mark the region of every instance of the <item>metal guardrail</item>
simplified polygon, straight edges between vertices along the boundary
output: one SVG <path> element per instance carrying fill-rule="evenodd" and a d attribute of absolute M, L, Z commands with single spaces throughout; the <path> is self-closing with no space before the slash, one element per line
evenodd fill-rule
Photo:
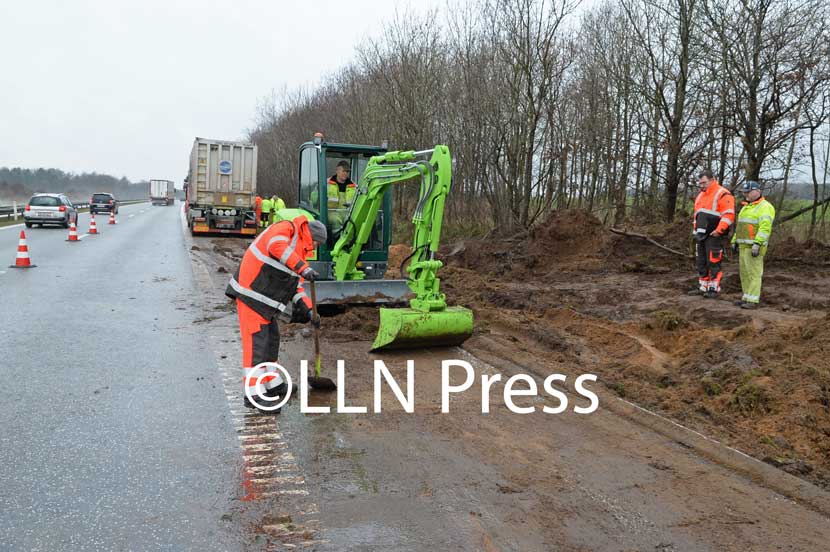
<path fill-rule="evenodd" d="M 10 218 L 15 216 L 15 206 L 11 205 L 9 206 L 0 206 L 0 218 Z M 146 202 L 150 199 L 140 199 L 138 200 L 130 200 L 120 201 L 118 205 L 126 205 Z M 26 204 L 25 202 L 17 206 L 16 211 L 18 216 L 22 216 Z M 84 209 L 89 207 L 90 203 L 86 202 L 84 203 L 73 203 L 73 206 L 79 209 Z"/>

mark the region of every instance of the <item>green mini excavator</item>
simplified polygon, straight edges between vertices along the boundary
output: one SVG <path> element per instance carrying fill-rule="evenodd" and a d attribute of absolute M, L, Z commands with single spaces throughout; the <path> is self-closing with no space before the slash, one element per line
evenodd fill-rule
<path fill-rule="evenodd" d="M 439 245 L 445 202 L 451 188 L 451 158 L 448 148 L 442 145 L 423 151 L 386 151 L 386 147 L 328 143 L 317 133 L 313 141 L 303 144 L 300 149 L 299 208 L 280 210 L 276 219 L 292 219 L 300 214 L 325 222 L 329 232 L 329 241 L 320 246 L 310 264 L 321 276 L 316 285 L 319 304 L 381 304 L 379 330 L 371 350 L 460 344 L 473 333 L 473 317 L 471 309 L 447 305 L 437 274 L 443 263 L 434 257 Z M 412 220 L 415 228 L 412 253 L 408 258 L 407 279 L 385 280 L 392 223 L 391 194 L 386 193 L 392 185 L 419 184 L 419 198 Z M 409 307 L 393 307 L 409 300 Z"/>

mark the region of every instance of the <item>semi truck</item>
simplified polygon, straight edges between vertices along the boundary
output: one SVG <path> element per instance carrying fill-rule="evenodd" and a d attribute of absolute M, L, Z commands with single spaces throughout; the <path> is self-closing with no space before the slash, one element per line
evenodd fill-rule
<path fill-rule="evenodd" d="M 174 203 L 175 193 L 174 182 L 169 180 L 155 179 L 151 179 L 149 182 L 149 195 L 152 205 L 171 205 Z"/>
<path fill-rule="evenodd" d="M 255 207 L 257 167 L 257 146 L 249 143 L 200 138 L 196 136 L 191 152 L 189 169 L 185 184 L 187 221 L 192 234 L 215 233 L 255 236 L 257 231 L 257 221 Z"/>

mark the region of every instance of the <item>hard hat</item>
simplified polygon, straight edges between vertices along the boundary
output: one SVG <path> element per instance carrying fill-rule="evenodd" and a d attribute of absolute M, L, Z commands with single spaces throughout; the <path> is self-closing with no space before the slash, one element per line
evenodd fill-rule
<path fill-rule="evenodd" d="M 742 184 L 741 189 L 741 193 L 748 193 L 753 190 L 760 190 L 760 185 L 757 181 L 747 180 Z"/>
<path fill-rule="evenodd" d="M 321 222 L 317 220 L 313 220 L 308 223 L 311 236 L 314 241 L 318 243 L 325 243 L 327 239 L 327 230 L 325 225 Z"/>

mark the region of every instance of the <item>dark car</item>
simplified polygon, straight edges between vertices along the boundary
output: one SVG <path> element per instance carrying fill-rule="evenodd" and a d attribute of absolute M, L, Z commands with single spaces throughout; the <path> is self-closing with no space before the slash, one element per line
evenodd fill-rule
<path fill-rule="evenodd" d="M 90 201 L 90 213 L 93 214 L 105 212 L 106 213 L 115 212 L 113 213 L 118 214 L 118 202 L 111 193 L 94 193 Z"/>

